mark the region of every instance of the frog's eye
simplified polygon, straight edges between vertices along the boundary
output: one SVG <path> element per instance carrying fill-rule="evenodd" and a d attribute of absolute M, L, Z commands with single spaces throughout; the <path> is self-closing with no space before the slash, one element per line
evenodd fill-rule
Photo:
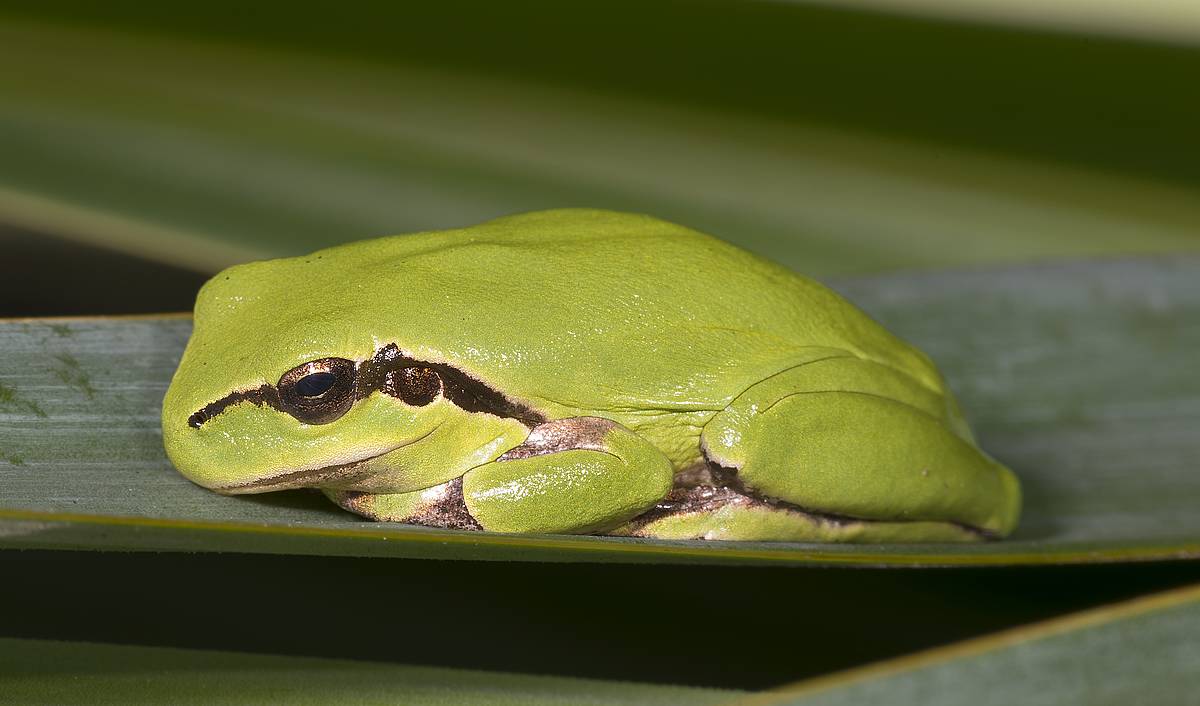
<path fill-rule="evenodd" d="M 308 374 L 296 381 L 295 385 L 295 389 L 298 394 L 305 398 L 314 398 L 319 397 L 324 394 L 333 387 L 338 377 L 334 373 L 328 372 L 316 372 Z"/>
<path fill-rule="evenodd" d="M 282 410 L 302 422 L 309 424 L 325 424 L 336 420 L 349 410 L 354 401 L 356 367 L 354 362 L 343 358 L 325 358 L 300 365 L 283 374 L 277 385 Z"/>

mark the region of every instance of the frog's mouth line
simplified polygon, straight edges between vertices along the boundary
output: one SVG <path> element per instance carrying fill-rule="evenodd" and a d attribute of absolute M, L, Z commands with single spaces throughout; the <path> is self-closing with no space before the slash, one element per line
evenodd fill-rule
<path fill-rule="evenodd" d="M 254 494 L 311 486 L 317 486 L 335 480 L 343 480 L 354 476 L 356 471 L 368 462 L 395 450 L 394 448 L 383 452 L 347 463 L 306 470 L 292 471 L 246 483 L 235 484 L 211 488 L 216 492 L 227 495 Z"/>
<path fill-rule="evenodd" d="M 332 481 L 357 480 L 356 476 L 366 476 L 375 470 L 368 466 L 369 462 L 403 448 L 420 442 L 431 436 L 441 426 L 438 425 L 420 437 L 401 443 L 377 453 L 349 462 L 316 468 L 286 472 L 249 482 L 220 486 L 212 488 L 215 492 L 227 495 L 252 494 L 306 487 L 319 487 Z"/>

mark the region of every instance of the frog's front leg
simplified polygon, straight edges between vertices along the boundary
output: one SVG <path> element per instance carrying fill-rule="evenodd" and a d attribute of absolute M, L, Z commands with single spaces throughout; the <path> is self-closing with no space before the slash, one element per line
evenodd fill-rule
<path fill-rule="evenodd" d="M 546 422 L 532 429 L 523 443 L 490 462 L 469 470 L 463 477 L 426 490 L 397 494 L 371 494 L 349 491 L 326 491 L 327 495 L 345 509 L 375 519 L 436 526 L 508 532 L 590 533 L 608 530 L 650 509 L 671 490 L 673 470 L 669 459 L 652 444 L 618 423 L 595 417 L 576 417 Z"/>
<path fill-rule="evenodd" d="M 701 436 L 704 452 L 731 482 L 701 492 L 677 488 L 676 513 L 669 501 L 621 531 L 641 536 L 863 541 L 967 540 L 1007 535 L 1016 523 L 1020 494 L 1014 475 L 974 447 L 949 393 L 921 383 L 903 372 L 852 356 L 824 359 L 791 368 L 749 388 L 707 424 Z"/>

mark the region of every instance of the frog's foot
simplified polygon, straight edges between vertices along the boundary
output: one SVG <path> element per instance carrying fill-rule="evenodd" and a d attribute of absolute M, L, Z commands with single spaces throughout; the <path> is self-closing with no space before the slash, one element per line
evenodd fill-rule
<path fill-rule="evenodd" d="M 547 421 L 532 429 L 525 441 L 491 462 L 473 468 L 462 477 L 430 489 L 400 494 L 379 494 L 326 490 L 326 494 L 343 508 L 372 519 L 462 529 L 480 529 L 505 532 L 576 533 L 600 532 L 617 526 L 642 513 L 664 498 L 671 489 L 673 474 L 671 463 L 659 449 L 627 428 L 609 420 L 590 416 Z"/>
<path fill-rule="evenodd" d="M 1019 487 L 1012 473 L 973 446 L 949 396 L 879 364 L 850 357 L 823 360 L 791 368 L 748 389 L 708 423 L 701 435 L 702 448 L 710 462 L 734 472 L 734 483 L 696 484 L 695 489 L 676 488 L 675 505 L 660 507 L 620 531 L 644 536 L 856 541 L 935 541 L 980 539 L 1007 535 L 1015 525 L 1019 508 Z"/>

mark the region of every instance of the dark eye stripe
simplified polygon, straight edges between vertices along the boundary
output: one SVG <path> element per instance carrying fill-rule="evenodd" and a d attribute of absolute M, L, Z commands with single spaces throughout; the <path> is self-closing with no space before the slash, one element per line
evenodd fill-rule
<path fill-rule="evenodd" d="M 346 359 L 330 358 L 310 362 L 292 369 L 283 375 L 277 385 L 263 384 L 258 388 L 233 392 L 193 413 L 188 420 L 189 425 L 197 429 L 232 405 L 245 402 L 274 408 L 308 423 L 327 423 L 342 415 L 355 400 L 362 399 L 377 391 L 383 391 L 415 405 L 429 404 L 440 393 L 445 395 L 448 401 L 469 412 L 482 412 L 519 420 L 531 428 L 546 420 L 543 415 L 521 402 L 510 399 L 502 393 L 449 364 L 424 361 L 406 357 L 394 342 L 379 349 L 373 357 L 359 364 Z"/>
<path fill-rule="evenodd" d="M 190 416 L 188 422 L 191 427 L 198 429 L 208 420 L 224 411 L 227 407 L 242 402 L 247 402 L 260 406 L 268 406 L 276 409 L 280 408 L 279 396 L 274 386 L 264 384 L 258 388 L 244 391 L 237 391 L 221 399 L 207 405 Z"/>

